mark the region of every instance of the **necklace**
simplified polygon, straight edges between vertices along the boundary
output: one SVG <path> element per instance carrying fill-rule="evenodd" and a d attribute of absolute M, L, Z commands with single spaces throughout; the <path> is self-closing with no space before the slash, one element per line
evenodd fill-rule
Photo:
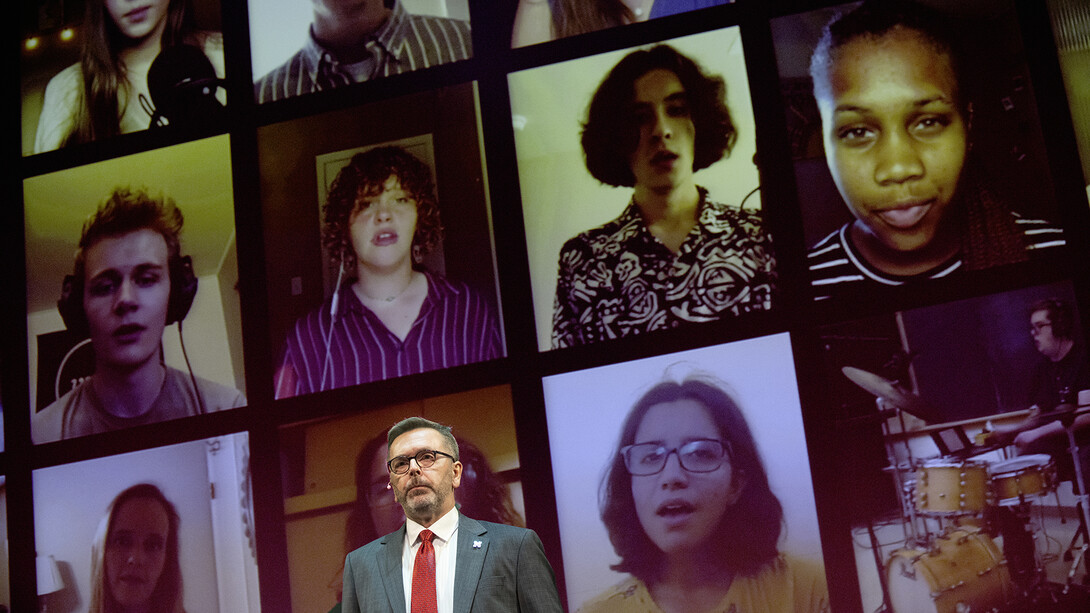
<path fill-rule="evenodd" d="M 413 280 L 413 276 L 410 276 L 409 281 L 403 288 L 394 295 L 383 297 L 379 297 L 373 296 L 367 293 L 360 287 L 359 292 L 366 298 L 372 301 L 390 303 L 395 301 L 411 287 Z"/>

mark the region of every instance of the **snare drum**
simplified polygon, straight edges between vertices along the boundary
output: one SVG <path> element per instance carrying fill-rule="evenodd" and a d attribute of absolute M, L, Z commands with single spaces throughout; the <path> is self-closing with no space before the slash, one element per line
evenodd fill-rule
<path fill-rule="evenodd" d="M 1035 454 L 1015 457 L 1011 459 L 992 463 L 989 468 L 994 497 L 998 505 L 1009 506 L 1019 504 L 1029 499 L 1044 496 L 1054 490 L 1056 485 L 1055 466 L 1048 454 Z"/>
<path fill-rule="evenodd" d="M 924 515 L 962 515 L 982 513 L 992 502 L 992 490 L 989 484 L 988 467 L 986 463 L 974 461 L 954 461 L 943 459 L 935 459 L 924 462 L 917 470 L 915 501 L 917 511 Z"/>
<path fill-rule="evenodd" d="M 1014 594 L 1008 569 L 996 544 L 985 534 L 976 529 L 958 529 L 936 539 L 934 546 L 927 550 L 905 549 L 896 551 L 891 555 L 887 568 L 888 586 L 892 608 L 895 613 L 957 613 L 963 611 L 987 611 L 1004 606 Z"/>

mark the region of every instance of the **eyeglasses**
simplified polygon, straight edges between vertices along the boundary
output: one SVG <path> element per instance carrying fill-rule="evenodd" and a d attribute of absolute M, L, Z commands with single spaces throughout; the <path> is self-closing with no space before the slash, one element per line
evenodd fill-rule
<path fill-rule="evenodd" d="M 1032 324 L 1030 331 L 1031 336 L 1035 336 L 1042 333 L 1045 328 L 1051 328 L 1052 324 L 1051 322 L 1038 322 Z"/>
<path fill-rule="evenodd" d="M 413 456 L 398 456 L 393 458 L 387 462 L 388 470 L 392 473 L 398 475 L 406 474 L 410 468 L 410 461 L 415 459 L 420 468 L 430 468 L 439 458 L 440 455 L 454 460 L 454 456 L 437 450 L 421 450 Z"/>
<path fill-rule="evenodd" d="M 658 443 L 643 443 L 624 446 L 620 449 L 627 471 L 634 476 L 645 476 L 657 474 L 664 469 L 670 454 L 676 453 L 681 467 L 690 472 L 699 473 L 711 472 L 719 468 L 730 454 L 729 444 L 725 441 L 710 439 L 700 439 L 688 442 L 678 447 L 669 449 Z"/>

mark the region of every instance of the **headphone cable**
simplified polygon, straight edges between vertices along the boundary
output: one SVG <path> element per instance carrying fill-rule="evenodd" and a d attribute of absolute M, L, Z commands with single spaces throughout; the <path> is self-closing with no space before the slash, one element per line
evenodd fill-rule
<path fill-rule="evenodd" d="M 182 330 L 182 320 L 178 319 L 177 325 L 179 340 L 183 355 L 190 377 L 194 390 L 200 410 L 201 414 L 207 414 L 207 408 L 205 404 L 187 353 Z"/>
<path fill-rule="evenodd" d="M 319 387 L 316 391 L 323 391 L 325 388 L 325 382 L 331 361 L 331 344 L 333 332 L 336 323 L 339 306 L 339 298 L 344 269 L 344 263 L 342 258 L 334 291 L 330 308 L 330 314 L 331 320 L 328 332 L 325 336 L 324 342 L 325 346 L 325 351 L 322 374 Z"/>

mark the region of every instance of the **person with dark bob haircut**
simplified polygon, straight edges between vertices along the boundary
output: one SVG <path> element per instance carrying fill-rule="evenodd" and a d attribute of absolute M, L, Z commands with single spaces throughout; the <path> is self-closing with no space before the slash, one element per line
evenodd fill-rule
<path fill-rule="evenodd" d="M 638 50 L 627 55 L 615 66 L 598 88 L 590 104 L 581 140 L 589 173 L 601 182 L 616 187 L 634 187 L 637 182 L 630 161 L 639 146 L 639 133 L 633 129 L 640 118 L 632 113 L 617 111 L 630 108 L 639 103 L 633 99 L 634 84 L 645 74 L 657 69 L 670 71 L 680 83 L 694 132 L 692 171 L 701 170 L 718 161 L 731 150 L 738 135 L 725 102 L 726 85 L 721 77 L 705 75 L 694 61 L 667 45 L 660 45 L 647 50 Z"/>
<path fill-rule="evenodd" d="M 654 386 L 637 401 L 623 423 L 618 447 L 603 478 L 599 499 L 602 520 L 620 561 L 610 568 L 632 576 L 595 597 L 581 609 L 585 613 L 744 611 L 777 613 L 828 611 L 828 593 L 821 565 L 792 557 L 777 550 L 784 517 L 781 504 L 772 491 L 754 439 L 738 404 L 715 381 L 692 376 L 680 382 L 664 381 Z"/>
<path fill-rule="evenodd" d="M 561 251 L 553 317 L 552 343 L 555 348 L 573 346 L 769 309 L 775 285 L 775 258 L 759 214 L 716 202 L 695 182 L 694 174 L 725 157 L 738 137 L 725 101 L 725 85 L 722 77 L 706 75 L 694 61 L 665 44 L 627 54 L 608 74 L 592 97 L 581 137 L 588 172 L 599 181 L 614 187 L 634 187 L 632 201 L 619 218 L 567 240 Z"/>
<path fill-rule="evenodd" d="M 1046 221 L 1021 216 L 985 164 L 988 147 L 973 147 L 973 135 L 999 131 L 973 118 L 974 87 L 965 68 L 964 47 L 958 43 L 966 29 L 950 16 L 909 0 L 868 1 L 828 23 L 812 55 L 810 68 L 814 95 L 821 118 L 826 162 L 838 192 L 854 218 L 815 244 L 807 255 L 815 300 L 824 300 L 843 295 L 868 298 L 883 288 L 911 285 L 993 267 L 1025 262 L 1065 244 L 1062 230 Z"/>
<path fill-rule="evenodd" d="M 275 393 L 278 398 L 332 389 L 491 359 L 501 355 L 499 332 L 490 303 L 464 283 L 445 278 L 424 268 L 424 257 L 440 244 L 442 230 L 432 171 L 427 165 L 399 146 L 380 146 L 355 155 L 334 179 L 324 208 L 323 242 L 340 271 L 334 295 L 321 306 L 298 320 L 286 340 L 281 363 L 275 375 Z"/>

